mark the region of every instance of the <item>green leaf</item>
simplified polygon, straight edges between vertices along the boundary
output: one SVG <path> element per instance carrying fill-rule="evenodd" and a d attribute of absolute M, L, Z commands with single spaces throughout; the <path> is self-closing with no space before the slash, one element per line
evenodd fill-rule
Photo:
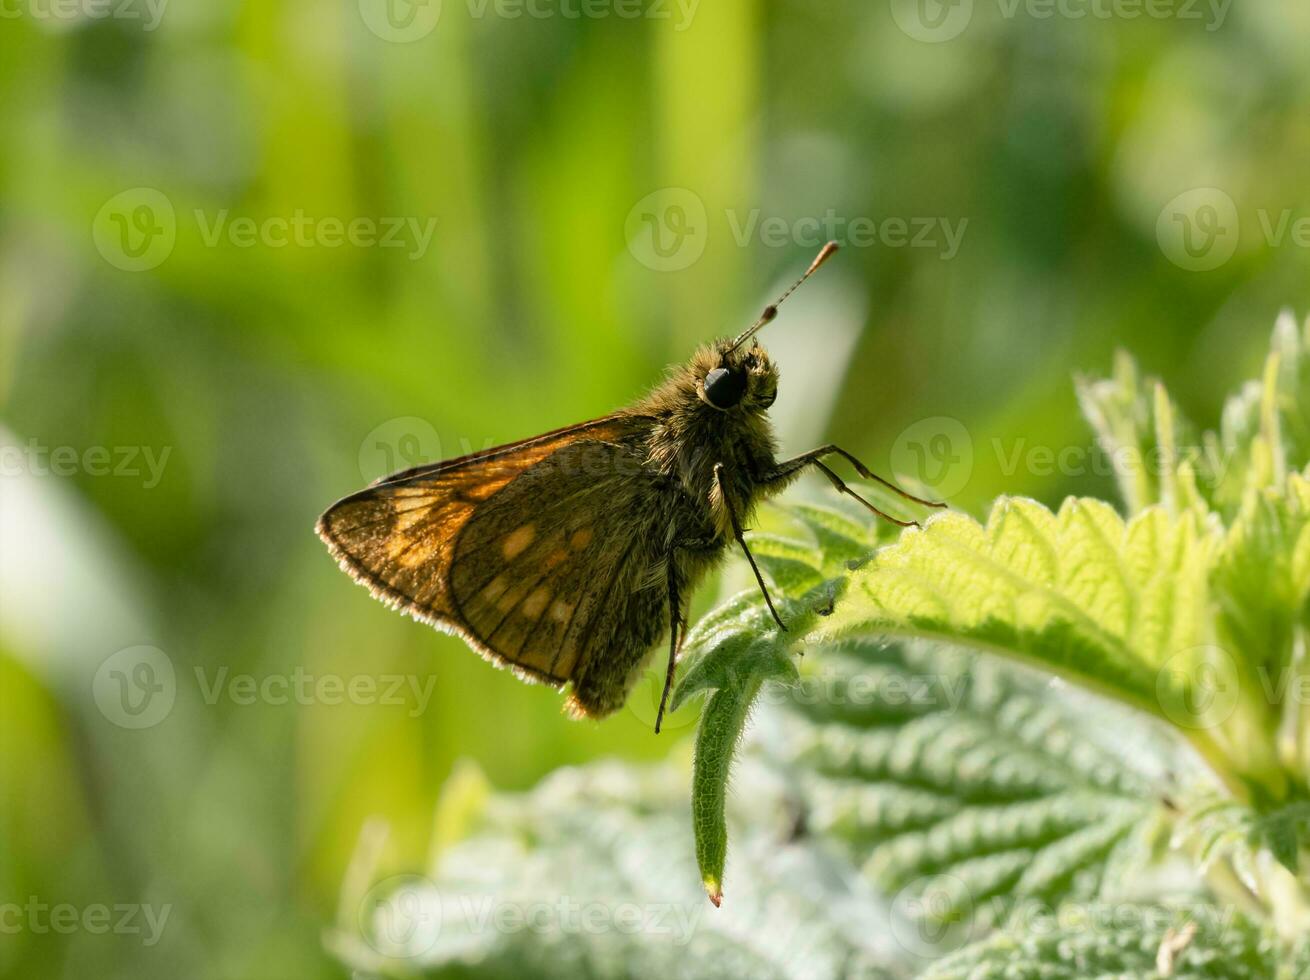
<path fill-rule="evenodd" d="M 1229 908 L 1207 905 L 1116 905 L 1070 906 L 1024 916 L 1020 922 L 929 967 L 920 980 L 1119 980 L 1123 978 L 1186 980 L 1294 980 L 1294 961 L 1266 931 Z"/>
<path fill-rule="evenodd" d="M 1280 492 L 1266 490 L 1250 494 L 1223 538 L 1213 577 L 1220 603 L 1220 625 L 1228 647 L 1249 652 L 1254 665 L 1268 682 L 1288 679 L 1281 673 L 1292 664 L 1293 646 L 1310 592 L 1310 482 L 1294 473 Z"/>
<path fill-rule="evenodd" d="M 706 893 L 716 907 L 721 904 L 723 875 L 727 851 L 727 831 L 725 811 L 728 780 L 733 758 L 745 724 L 747 715 L 758 691 L 760 678 L 753 674 L 748 683 L 720 688 L 709 699 L 704 709 L 697 735 L 692 790 L 692 809 L 697 861 Z"/>
<path fill-rule="evenodd" d="M 1161 501 L 1163 446 L 1190 442 L 1177 433 L 1180 417 L 1157 383 L 1141 380 L 1136 363 L 1125 351 L 1116 353 L 1112 377 L 1101 380 L 1077 378 L 1076 387 L 1082 411 L 1097 434 L 1100 448 L 1111 460 L 1121 495 L 1132 514 Z"/>
<path fill-rule="evenodd" d="M 612 762 L 558 770 L 529 792 L 492 794 L 459 842 L 446 842 L 429 869 L 397 876 L 374 866 L 358 869 L 359 884 L 343 892 L 341 922 L 326 942 L 348 967 L 364 975 L 575 980 L 579 977 L 626 977 L 642 980 L 710 976 L 808 980 L 903 980 L 910 974 L 908 960 L 887 929 L 881 905 L 848 866 L 814 838 L 796 835 L 785 815 L 786 802 L 759 763 L 744 763 L 738 776 L 755 812 L 739 828 L 734 851 L 740 859 L 735 900 L 716 910 L 706 899 L 686 844 L 687 768 L 672 763 L 650 769 Z"/>
<path fill-rule="evenodd" d="M 1280 793 L 1283 778 L 1268 737 L 1272 712 L 1254 673 L 1238 654 L 1216 647 L 1209 576 L 1222 542 L 1191 513 L 1175 515 L 1156 505 L 1126 521 L 1101 501 L 1069 498 L 1055 515 L 1031 499 L 1001 498 L 984 526 L 959 513 L 934 517 L 922 531 L 908 532 L 851 575 L 842 603 L 815 631 L 817 638 L 884 633 L 970 644 L 1034 665 L 1165 720 L 1179 729 L 1238 791 L 1245 779 Z"/>
<path fill-rule="evenodd" d="M 1153 758 L 1167 758 L 1149 727 L 1123 710 L 1098 706 L 1094 714 L 1067 701 L 1040 680 L 961 654 L 934 651 L 926 645 L 857 645 L 818 652 L 782 706 L 762 723 L 760 741 L 779 770 L 796 774 L 795 788 L 808 830 L 838 843 L 881 893 L 896 896 L 902 934 L 912 946 L 923 936 L 957 943 L 992 928 L 1020 901 L 1052 902 L 1102 894 L 1108 869 L 1142 864 L 1158 802 L 1151 785 L 1160 773 L 1140 771 L 1097 740 L 1093 731 L 1112 723 L 1120 746 L 1151 747 Z"/>
<path fill-rule="evenodd" d="M 1310 801 L 1300 800 L 1261 811 L 1231 800 L 1204 796 L 1188 804 L 1179 825 L 1180 840 L 1193 849 L 1202 863 L 1226 856 L 1246 879 L 1255 880 L 1262 876 L 1259 860 L 1260 850 L 1266 850 L 1294 876 L 1302 870 L 1302 853 L 1310 850 Z"/>
<path fill-rule="evenodd" d="M 1157 503 L 1174 512 L 1190 509 L 1200 513 L 1214 513 L 1228 521 L 1243 507 L 1249 492 L 1280 487 L 1288 474 L 1310 465 L 1310 320 L 1300 330 L 1289 312 L 1281 314 L 1273 332 L 1270 352 L 1260 377 L 1246 383 L 1225 405 L 1218 431 L 1197 434 L 1157 380 L 1143 378 L 1131 356 L 1119 352 L 1110 379 L 1078 378 L 1077 389 L 1082 410 L 1096 432 L 1101 449 L 1111 458 L 1124 502 L 1133 515 Z"/>

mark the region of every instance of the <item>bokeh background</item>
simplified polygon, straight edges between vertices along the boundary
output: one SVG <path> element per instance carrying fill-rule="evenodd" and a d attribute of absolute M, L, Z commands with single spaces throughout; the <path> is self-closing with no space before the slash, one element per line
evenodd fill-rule
<path fill-rule="evenodd" d="M 1132 0 L 845 0 L 817 5 L 794 0 L 468 0 L 217 3 L 8 0 L 0 13 L 0 647 L 0 974 L 16 977 L 340 977 L 322 943 L 353 848 L 370 817 L 389 826 L 385 862 L 401 869 L 423 859 L 438 791 L 457 759 L 474 759 L 497 787 L 527 787 L 550 769 L 599 756 L 662 758 L 689 729 L 653 737 L 649 691 L 602 725 L 566 721 L 557 695 L 491 669 L 456 641 L 386 611 L 340 573 L 310 529 L 327 503 L 393 468 L 487 446 L 601 414 L 634 398 L 701 340 L 741 329 L 829 236 L 847 246 L 764 334 L 784 370 L 776 415 L 789 452 L 830 440 L 977 513 L 1000 491 L 1057 499 L 1110 488 L 1075 407 L 1073 373 L 1107 371 L 1115 347 L 1129 347 L 1201 421 L 1211 422 L 1225 390 L 1257 371 L 1277 311 L 1310 307 L 1310 7 L 1268 0 L 1137 3 Z M 136 931 L 98 928 L 95 907 L 135 906 Z M 63 927 L 32 903 L 73 909 Z"/>

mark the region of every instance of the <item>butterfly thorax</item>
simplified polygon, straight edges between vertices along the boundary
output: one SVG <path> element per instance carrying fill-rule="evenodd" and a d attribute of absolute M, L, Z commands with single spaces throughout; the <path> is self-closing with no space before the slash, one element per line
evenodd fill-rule
<path fill-rule="evenodd" d="M 759 345 L 727 354 L 725 342 L 699 349 L 687 363 L 672 370 L 669 377 L 632 410 L 653 420 L 646 453 L 654 470 L 680 485 L 696 512 L 709 518 L 705 531 L 727 539 L 732 527 L 716 480 L 722 479 L 740 514 L 747 516 L 756 500 L 757 477 L 775 466 L 776 441 L 766 412 L 776 396 L 779 372 Z M 719 368 L 735 372 L 745 384 L 739 402 L 725 409 L 716 407 L 706 395 L 706 377 Z"/>

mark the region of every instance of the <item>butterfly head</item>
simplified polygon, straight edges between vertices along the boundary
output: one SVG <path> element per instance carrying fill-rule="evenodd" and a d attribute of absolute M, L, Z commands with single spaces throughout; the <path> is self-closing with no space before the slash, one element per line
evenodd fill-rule
<path fill-rule="evenodd" d="M 721 412 L 759 412 L 767 410 L 776 399 L 779 373 L 764 348 L 757 344 L 733 349 L 730 343 L 725 342 L 701 353 L 696 359 L 694 370 L 697 376 L 696 387 L 698 398 L 707 406 Z"/>
<path fill-rule="evenodd" d="M 723 412 L 745 411 L 758 413 L 767 410 L 773 403 L 777 395 L 778 373 L 767 354 L 754 338 L 757 332 L 777 317 L 779 306 L 839 248 L 836 242 L 829 242 L 821 250 L 802 276 L 774 302 L 765 307 L 760 317 L 745 331 L 732 341 L 722 341 L 713 348 L 699 353 L 692 363 L 692 370 L 696 377 L 697 393 L 701 401 L 713 409 Z"/>

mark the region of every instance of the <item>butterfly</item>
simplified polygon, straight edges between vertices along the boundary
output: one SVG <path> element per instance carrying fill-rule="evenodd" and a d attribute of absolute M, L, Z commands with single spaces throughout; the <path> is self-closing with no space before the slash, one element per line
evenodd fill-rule
<path fill-rule="evenodd" d="M 768 412 L 776 397 L 780 372 L 754 335 L 777 316 L 779 306 L 837 250 L 828 243 L 796 282 L 741 335 L 704 346 L 643 399 L 612 414 L 514 443 L 398 472 L 334 503 L 319 519 L 315 528 L 343 569 L 377 598 L 422 622 L 459 636 L 480 655 L 525 680 L 570 689 L 564 709 L 574 717 L 604 718 L 622 706 L 666 628 L 669 634 L 665 681 L 655 728 L 659 733 L 686 627 L 685 600 L 734 543 L 741 546 L 777 627 L 786 630 L 743 534 L 757 503 L 782 491 L 810 466 L 882 518 L 906 527 L 851 490 L 823 459 L 841 456 L 861 475 L 927 507 L 944 505 L 910 495 L 874 474 L 853 455 L 831 444 L 780 462 Z"/>

